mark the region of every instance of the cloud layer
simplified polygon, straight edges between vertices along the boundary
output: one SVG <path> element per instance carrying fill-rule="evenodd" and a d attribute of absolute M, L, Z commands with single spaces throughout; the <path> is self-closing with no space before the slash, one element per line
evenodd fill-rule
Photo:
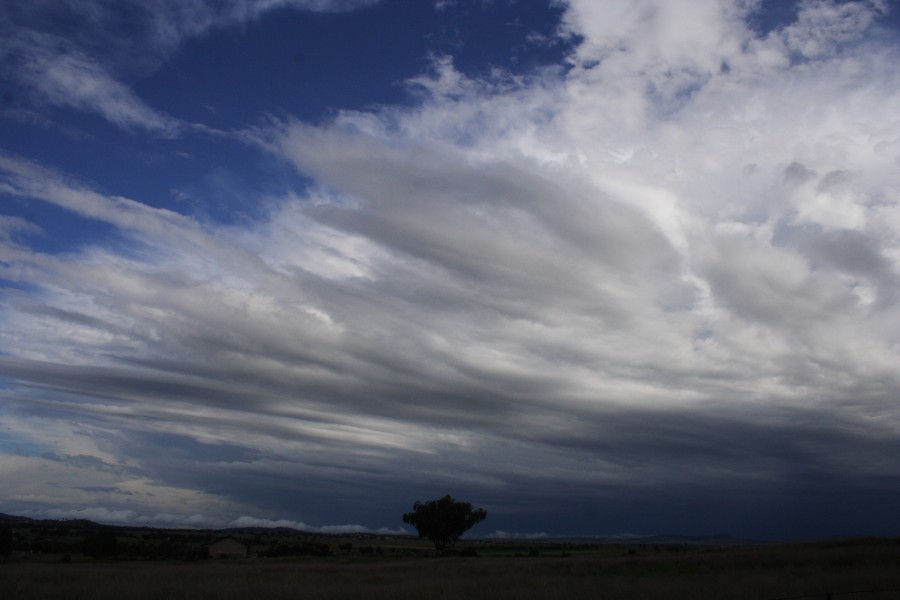
<path fill-rule="evenodd" d="M 452 491 L 488 505 L 501 528 L 572 533 L 578 525 L 549 517 L 568 504 L 594 533 L 615 533 L 628 504 L 646 512 L 619 530 L 655 527 L 655 496 L 723 507 L 707 525 L 727 527 L 729 508 L 792 507 L 837 491 L 864 491 L 882 509 L 900 475 L 899 345 L 900 341 L 900 81 L 896 35 L 879 27 L 887 6 L 878 2 L 803 2 L 795 20 L 762 33 L 749 27 L 759 2 L 703 0 L 687 3 L 569 0 L 559 34 L 579 40 L 567 64 L 522 76 L 467 77 L 449 57 L 436 57 L 432 71 L 409 80 L 421 99 L 415 106 L 343 112 L 319 126 L 284 117 L 233 135 L 309 179 L 312 186 L 254 198 L 267 206 L 262 219 L 219 226 L 101 192 L 49 167 L 12 154 L 0 155 L 0 190 L 8 196 L 52 204 L 79 220 L 104 223 L 112 234 L 64 255 L 34 249 L 35 225 L 11 218 L 0 221 L 2 248 L 2 417 L 9 445 L 22 449 L 3 463 L 6 511 L 96 503 L 132 515 L 205 515 L 214 523 L 255 519 L 396 526 L 389 518 L 417 497 Z M 21 76 L 50 102 L 98 112 L 115 124 L 170 135 L 178 121 L 149 107 L 83 55 L 71 54 Z M 190 19 L 154 24 L 147 35 L 161 54 L 219 24 L 203 2 Z M 270 6 L 233 3 L 222 19 L 247 22 Z M 778 536 L 781 524 L 761 508 L 747 523 Z M 836 500 L 808 516 L 810 530 L 826 527 Z M 869 526 L 861 516 L 834 525 L 852 532 Z M 689 510 L 670 520 L 690 526 Z"/>

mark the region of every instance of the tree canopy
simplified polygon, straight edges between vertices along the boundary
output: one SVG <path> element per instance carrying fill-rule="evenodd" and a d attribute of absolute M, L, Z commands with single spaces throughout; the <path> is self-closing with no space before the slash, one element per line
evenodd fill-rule
<path fill-rule="evenodd" d="M 414 526 L 418 530 L 419 537 L 426 538 L 434 544 L 438 552 L 442 554 L 449 554 L 453 552 L 456 542 L 461 535 L 486 518 L 487 513 L 483 508 L 473 509 L 471 503 L 454 500 L 449 494 L 439 499 L 424 502 L 418 501 L 414 502 L 413 511 L 403 514 L 403 521 Z"/>

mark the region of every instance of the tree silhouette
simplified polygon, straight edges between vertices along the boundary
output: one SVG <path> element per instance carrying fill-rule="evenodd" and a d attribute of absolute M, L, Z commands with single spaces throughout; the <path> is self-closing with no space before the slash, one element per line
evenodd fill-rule
<path fill-rule="evenodd" d="M 482 508 L 474 509 L 470 503 L 454 500 L 449 494 L 441 498 L 424 502 L 418 501 L 414 502 L 413 511 L 403 514 L 403 521 L 414 526 L 418 530 L 419 537 L 426 538 L 434 544 L 438 552 L 443 555 L 451 554 L 458 538 L 472 527 L 486 518 L 487 512 Z"/>

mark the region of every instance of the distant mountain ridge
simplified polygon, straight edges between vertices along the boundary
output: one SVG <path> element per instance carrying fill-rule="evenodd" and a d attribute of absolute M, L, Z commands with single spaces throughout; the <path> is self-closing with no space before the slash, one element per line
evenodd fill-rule
<path fill-rule="evenodd" d="M 34 519 L 27 517 L 20 516 L 10 515 L 4 513 L 0 513 L 0 521 L 17 522 L 23 522 L 34 521 Z"/>
<path fill-rule="evenodd" d="M 641 535 L 631 534 L 615 536 L 551 536 L 527 541 L 534 544 L 547 543 L 560 543 L 564 542 L 596 544 L 674 544 L 697 545 L 736 545 L 765 543 L 764 541 L 742 539 L 721 532 L 707 536 L 690 536 L 675 534 L 659 534 Z M 114 525 L 97 523 L 86 519 L 36 519 L 28 517 L 0 513 L 0 522 L 27 523 L 25 522 L 64 524 L 72 526 L 107 528 L 154 530 L 181 530 L 177 527 L 150 527 L 143 525 Z M 277 527 L 271 528 L 255 526 L 215 529 L 217 528 L 206 528 L 192 531 L 213 531 L 228 534 L 258 534 L 271 533 L 317 535 L 323 537 L 332 537 L 326 534 L 318 534 L 287 527 Z M 351 535 L 365 538 L 370 537 L 410 537 L 408 536 L 386 536 L 379 534 L 358 532 Z M 524 540 L 510 539 L 499 539 L 495 541 L 521 542 Z"/>

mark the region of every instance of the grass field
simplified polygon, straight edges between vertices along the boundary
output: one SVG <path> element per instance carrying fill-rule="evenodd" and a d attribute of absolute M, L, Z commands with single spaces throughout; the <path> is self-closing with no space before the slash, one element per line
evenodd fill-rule
<path fill-rule="evenodd" d="M 0 595 L 10 600 L 31 599 L 101 600 L 182 598 L 187 599 L 320 599 L 331 598 L 368 600 L 441 599 L 569 599 L 576 598 L 621 599 L 771 599 L 815 595 L 820 598 L 872 600 L 900 599 L 900 540 L 875 540 L 733 547 L 609 546 L 567 556 L 518 556 L 486 555 L 470 558 L 418 558 L 414 559 L 346 557 L 180 562 L 144 561 L 97 562 L 85 559 L 63 564 L 49 557 L 0 564 Z"/>

